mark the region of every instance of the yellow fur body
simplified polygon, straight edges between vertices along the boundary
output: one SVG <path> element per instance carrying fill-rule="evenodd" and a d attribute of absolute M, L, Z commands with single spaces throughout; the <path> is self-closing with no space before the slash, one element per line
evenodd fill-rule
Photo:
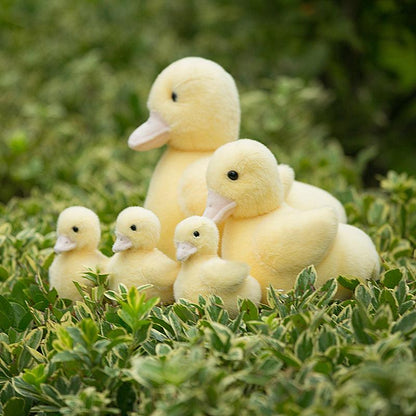
<path fill-rule="evenodd" d="M 222 244 L 222 258 L 231 260 L 247 262 L 251 268 L 251 274 L 261 283 L 264 302 L 267 288 L 270 284 L 276 289 L 290 290 L 293 286 L 297 275 L 304 267 L 314 264 L 317 270 L 319 286 L 332 277 L 336 277 L 340 274 L 352 275 L 363 280 L 377 277 L 379 266 L 378 255 L 370 238 L 362 231 L 354 227 L 338 223 L 338 215 L 332 207 L 325 207 L 301 211 L 288 206 L 283 200 L 286 191 L 281 183 L 276 160 L 269 150 L 259 142 L 245 139 L 225 145 L 218 149 L 211 158 L 207 172 L 208 188 L 235 204 L 227 213 L 231 215 L 225 222 Z M 239 172 L 238 180 L 230 180 L 226 174 L 231 171 Z M 347 297 L 346 291 L 339 290 L 338 297 Z M 206 215 L 212 215 L 207 206 Z"/>
<path fill-rule="evenodd" d="M 90 269 L 96 269 L 105 274 L 109 259 L 97 250 L 83 250 L 81 251 L 71 251 L 67 253 L 62 253 L 56 256 L 49 270 L 49 276 L 50 288 L 54 287 L 57 291 L 60 297 L 70 299 L 74 301 L 83 299 L 73 283 L 75 281 L 87 287 L 93 287 L 91 282 L 81 276 Z"/>
<path fill-rule="evenodd" d="M 202 217 L 194 216 L 186 219 L 177 225 L 175 233 L 175 242 L 177 246 L 184 243 L 193 248 L 193 253 L 183 262 L 179 273 L 174 285 L 174 295 L 176 300 L 183 298 L 197 303 L 199 295 L 206 297 L 213 295 L 220 296 L 224 302 L 224 306 L 233 317 L 238 313 L 237 298 L 247 298 L 258 304 L 261 297 L 261 291 L 259 283 L 249 274 L 249 267 L 245 263 L 223 260 L 217 254 L 219 234 L 216 226 L 212 221 Z M 199 237 L 193 236 L 193 231 L 198 231 Z"/>
<path fill-rule="evenodd" d="M 161 303 L 167 304 L 174 302 L 173 291 L 173 285 L 179 270 L 179 265 L 156 248 L 152 250 L 135 250 L 131 249 L 115 254 L 111 259 L 108 266 L 108 273 L 110 274 L 109 283 L 109 288 L 113 290 L 117 290 L 120 283 L 128 287 L 145 285 L 152 283 L 153 287 L 146 289 L 144 293 L 149 297 L 159 297 Z"/>
<path fill-rule="evenodd" d="M 202 158 L 205 159 L 207 152 L 190 152 L 168 148 L 162 156 L 155 169 L 149 187 L 148 192 L 144 206 L 152 211 L 158 216 L 161 221 L 161 238 L 158 244 L 158 248 L 172 258 L 174 258 L 175 252 L 173 241 L 174 231 L 177 224 L 186 217 L 187 213 L 185 213 L 180 204 L 181 200 L 179 186 L 183 178 L 184 173 L 190 164 Z M 197 210 L 193 214 L 202 214 L 205 204 L 207 191 L 204 183 L 205 179 L 203 170 L 203 179 L 193 181 L 192 193 L 185 191 L 194 202 L 193 209 Z"/>
<path fill-rule="evenodd" d="M 161 303 L 173 303 L 173 284 L 179 271 L 179 264 L 174 261 L 156 248 L 160 235 L 161 226 L 158 217 L 151 211 L 141 207 L 135 206 L 126 208 L 118 215 L 116 223 L 116 231 L 117 239 L 112 249 L 117 253 L 111 258 L 107 268 L 109 275 L 109 287 L 116 291 L 120 283 L 128 287 L 150 284 L 154 286 L 145 290 L 146 297 L 159 297 Z"/>
<path fill-rule="evenodd" d="M 57 241 L 55 245 L 55 252 L 57 253 L 49 269 L 49 279 L 50 287 L 56 288 L 59 296 L 73 300 L 82 300 L 81 296 L 72 281 L 76 281 L 88 287 L 92 286 L 90 281 L 82 277 L 82 274 L 86 272 L 88 268 L 97 269 L 102 273 L 106 273 L 106 269 L 109 259 L 105 256 L 97 249 L 100 239 L 100 225 L 98 217 L 94 212 L 84 207 L 78 206 L 75 206 L 64 209 L 60 214 L 57 222 Z"/>

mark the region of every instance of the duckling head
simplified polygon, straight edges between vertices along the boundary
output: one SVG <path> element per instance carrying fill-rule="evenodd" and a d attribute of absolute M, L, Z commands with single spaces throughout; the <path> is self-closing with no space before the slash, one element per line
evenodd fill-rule
<path fill-rule="evenodd" d="M 160 222 L 157 216 L 151 211 L 141 207 L 133 206 L 134 207 L 129 207 L 120 212 L 116 221 L 116 240 L 113 246 L 113 252 L 119 252 L 130 249 L 134 249 L 151 250 L 155 248 L 160 238 Z"/>
<path fill-rule="evenodd" d="M 238 93 L 234 80 L 221 66 L 212 61 L 197 57 L 187 57 L 174 62 L 162 71 L 156 79 L 151 89 L 147 104 L 150 114 L 149 119 L 132 133 L 128 141 L 129 148 L 139 151 L 144 151 L 159 147 L 168 142 L 170 146 L 178 150 L 193 151 L 212 151 L 225 143 L 237 139 L 239 130 L 240 118 L 240 109 Z"/>
<path fill-rule="evenodd" d="M 283 190 L 279 175 L 277 162 L 274 156 L 267 147 L 256 140 L 242 139 L 234 142 L 225 144 L 216 150 L 210 160 L 207 170 L 207 179 L 208 195 L 206 207 L 203 215 L 219 223 L 230 215 L 238 218 L 245 218 L 259 216 L 272 211 L 279 207 L 283 200 Z"/>
<path fill-rule="evenodd" d="M 193 216 L 187 218 L 179 223 L 176 228 L 174 238 L 176 249 L 176 256 L 178 261 L 185 261 L 192 255 L 196 253 L 200 254 L 213 255 L 217 253 L 219 241 L 219 233 L 217 227 L 213 221 L 207 218 L 199 216 Z"/>
<path fill-rule="evenodd" d="M 58 254 L 65 252 L 84 249 L 88 250 L 92 250 L 96 249 L 99 243 L 101 233 L 99 219 L 97 215 L 91 210 L 81 206 L 74 206 L 67 208 L 60 213 L 57 223 L 57 240 L 53 250 Z"/>

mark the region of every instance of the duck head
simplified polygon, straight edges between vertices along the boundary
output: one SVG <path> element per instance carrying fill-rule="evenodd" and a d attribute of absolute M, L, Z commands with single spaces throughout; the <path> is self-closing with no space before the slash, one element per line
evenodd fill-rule
<path fill-rule="evenodd" d="M 57 227 L 57 240 L 54 249 L 55 253 L 58 254 L 74 250 L 80 250 L 82 249 L 93 250 L 97 248 L 100 240 L 100 225 L 98 216 L 91 210 L 81 206 L 73 206 L 62 211 L 58 218 Z"/>
<path fill-rule="evenodd" d="M 207 170 L 207 177 L 208 196 L 205 210 L 203 216 L 210 218 L 218 223 L 224 220 L 230 215 L 239 218 L 255 217 L 272 211 L 279 207 L 283 199 L 283 193 L 276 159 L 267 147 L 255 140 L 243 139 L 234 142 L 225 144 L 216 150 L 210 160 Z"/>
<path fill-rule="evenodd" d="M 174 62 L 162 71 L 156 79 L 151 89 L 147 105 L 150 113 L 149 119 L 132 133 L 128 140 L 129 147 L 138 151 L 144 151 L 159 147 L 168 142 L 170 146 L 178 150 L 193 151 L 212 151 L 225 143 L 237 139 L 239 131 L 240 117 L 240 109 L 238 93 L 234 80 L 221 66 L 212 61 L 197 57 L 187 57 Z"/>
<path fill-rule="evenodd" d="M 113 246 L 113 252 L 119 252 L 131 249 L 135 249 L 150 250 L 155 248 L 160 238 L 160 222 L 156 215 L 151 211 L 137 206 L 129 207 L 120 212 L 116 221 L 116 240 Z"/>
<path fill-rule="evenodd" d="M 176 256 L 178 261 L 186 261 L 191 256 L 197 253 L 202 254 L 213 255 L 217 253 L 219 241 L 219 232 L 214 222 L 210 219 L 198 216 L 193 216 L 185 219 L 178 224 L 175 230 L 174 240 L 176 248 Z"/>

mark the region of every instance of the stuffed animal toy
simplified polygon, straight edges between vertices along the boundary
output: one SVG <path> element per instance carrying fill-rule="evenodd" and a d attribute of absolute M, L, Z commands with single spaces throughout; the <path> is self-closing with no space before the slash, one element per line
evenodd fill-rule
<path fill-rule="evenodd" d="M 111 258 L 107 269 L 109 274 L 109 287 L 115 291 L 121 282 L 128 287 L 150 284 L 153 286 L 145 291 L 147 297 L 159 297 L 161 303 L 168 304 L 174 302 L 173 291 L 173 284 L 179 271 L 179 264 L 172 260 L 156 248 L 160 235 L 160 221 L 154 213 L 141 207 L 133 206 L 125 209 L 119 213 L 116 223 L 116 240 L 113 246 L 113 250 L 116 254 Z"/>
<path fill-rule="evenodd" d="M 76 281 L 88 287 L 92 286 L 91 282 L 81 276 L 89 269 L 97 269 L 101 272 L 106 272 L 106 267 L 109 259 L 105 256 L 97 249 L 100 239 L 100 225 L 98 217 L 92 210 L 79 206 L 72 206 L 62 211 L 58 218 L 57 225 L 57 239 L 54 249 L 56 255 L 49 269 L 49 282 L 51 288 L 55 288 L 61 297 L 70 299 L 74 301 L 83 299 L 79 293 L 73 282 Z"/>
<path fill-rule="evenodd" d="M 226 219 L 222 243 L 222 255 L 224 259 L 247 262 L 251 268 L 251 274 L 261 283 L 264 302 L 266 298 L 266 289 L 270 284 L 276 289 L 290 290 L 293 286 L 297 275 L 304 267 L 314 264 L 318 275 L 318 287 L 330 278 L 340 275 L 351 275 L 363 280 L 377 277 L 379 272 L 379 258 L 371 239 L 362 231 L 355 227 L 340 223 L 332 206 L 302 211 L 291 207 L 284 201 L 284 190 L 281 186 L 277 162 L 272 153 L 262 144 L 253 140 L 243 139 L 225 145 L 218 149 L 210 159 L 207 174 L 208 198 L 204 215 L 219 223 Z M 340 299 L 351 295 L 348 291 L 340 288 L 337 295 Z"/>
<path fill-rule="evenodd" d="M 204 159 L 221 145 L 237 138 L 240 119 L 240 110 L 238 92 L 233 78 L 220 66 L 212 61 L 196 57 L 188 57 L 173 63 L 160 73 L 151 89 L 148 101 L 148 106 L 150 113 L 149 119 L 132 133 L 128 141 L 129 146 L 134 150 L 143 151 L 159 147 L 167 142 L 168 146 L 157 165 L 150 182 L 145 207 L 153 211 L 161 221 L 161 239 L 157 247 L 174 259 L 175 252 L 173 237 L 175 226 L 188 214 L 181 208 L 179 188 L 180 181 L 184 189 L 192 188 L 194 193 L 191 197 L 194 210 L 201 214 L 204 209 L 206 198 L 205 172 L 207 162 L 204 161 L 202 169 L 198 164 L 183 178 L 185 170 L 194 162 Z M 182 204 L 186 204 L 185 199 Z"/>
<path fill-rule="evenodd" d="M 259 283 L 249 275 L 249 268 L 247 264 L 239 262 L 223 260 L 217 256 L 219 233 L 215 223 L 207 218 L 192 216 L 178 224 L 175 231 L 175 240 L 177 260 L 183 263 L 174 285 L 174 291 L 175 299 L 184 298 L 192 302 L 197 302 L 199 295 L 205 296 L 214 295 L 220 296 L 223 300 L 224 306 L 233 318 L 238 312 L 237 297 L 250 299 L 253 303 L 258 304 L 261 297 L 261 289 Z"/>
<path fill-rule="evenodd" d="M 144 206 L 154 212 L 160 219 L 162 228 L 161 239 L 157 247 L 174 259 L 173 235 L 176 224 L 187 216 L 203 214 L 207 193 L 205 182 L 205 175 L 209 158 L 218 147 L 238 138 L 240 123 L 240 107 L 238 93 L 234 80 L 221 66 L 209 60 L 196 57 L 187 57 L 173 63 L 163 70 L 156 79 L 151 89 L 147 105 L 150 113 L 148 120 L 134 131 L 128 139 L 128 146 L 137 151 L 146 151 L 167 144 L 168 146 L 158 163 L 152 176 Z M 340 202 L 324 190 L 294 180 L 293 172 L 282 166 L 282 177 L 288 177 L 288 188 L 287 202 L 298 209 L 308 209 L 328 204 L 334 207 L 341 222 L 346 222 L 345 212 Z"/>

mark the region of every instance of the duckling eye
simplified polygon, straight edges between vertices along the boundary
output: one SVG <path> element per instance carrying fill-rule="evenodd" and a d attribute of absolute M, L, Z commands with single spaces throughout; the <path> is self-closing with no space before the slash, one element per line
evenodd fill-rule
<path fill-rule="evenodd" d="M 200 235 L 201 234 L 197 231 L 194 231 L 193 234 L 195 237 L 199 237 Z"/>
<path fill-rule="evenodd" d="M 136 231 L 137 229 L 136 225 L 134 224 L 130 226 L 130 228 L 132 231 Z"/>
<path fill-rule="evenodd" d="M 230 170 L 227 174 L 228 178 L 234 181 L 238 179 L 239 176 L 237 172 L 233 170 Z"/>
<path fill-rule="evenodd" d="M 172 92 L 171 97 L 174 102 L 178 101 L 177 100 L 177 94 L 174 92 Z"/>
<path fill-rule="evenodd" d="M 75 226 L 73 226 L 72 229 L 76 234 L 79 230 L 79 228 Z"/>

